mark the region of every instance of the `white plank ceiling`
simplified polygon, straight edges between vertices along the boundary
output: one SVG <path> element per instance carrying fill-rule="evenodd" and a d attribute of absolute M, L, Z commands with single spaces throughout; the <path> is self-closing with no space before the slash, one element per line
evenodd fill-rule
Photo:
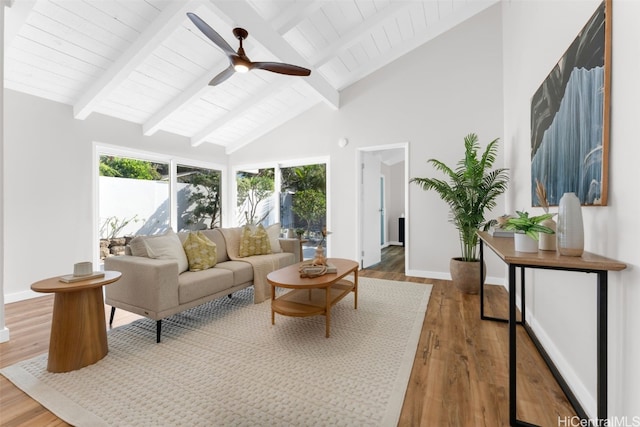
<path fill-rule="evenodd" d="M 174 0 L 0 0 L 5 2 L 5 87 L 72 106 L 75 118 L 81 120 L 95 112 L 140 124 L 142 133 L 149 135 L 161 130 L 190 138 L 192 145 L 211 143 L 223 146 L 231 153 L 320 102 L 339 108 L 341 90 L 495 3 L 500 0 Z M 308 77 L 289 76 L 258 70 L 243 74 L 236 73 L 218 86 L 208 86 L 209 80 L 230 65 L 224 53 L 200 32 L 186 16 L 187 11 L 195 13 L 211 26 L 236 50 L 239 44 L 231 32 L 237 25 L 249 30 L 249 38 L 243 43 L 247 54 L 253 61 L 275 61 L 298 65 L 313 70 Z"/>

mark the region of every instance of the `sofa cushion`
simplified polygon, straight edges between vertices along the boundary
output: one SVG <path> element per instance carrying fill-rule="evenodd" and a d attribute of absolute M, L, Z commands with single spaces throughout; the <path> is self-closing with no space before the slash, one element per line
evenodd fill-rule
<path fill-rule="evenodd" d="M 178 271 L 181 273 L 187 270 L 189 265 L 185 252 L 178 236 L 171 228 L 164 235 L 156 236 L 148 236 L 144 239 L 144 243 L 149 258 L 174 260 L 178 262 Z"/>
<path fill-rule="evenodd" d="M 233 273 L 228 270 L 216 267 L 196 272 L 186 271 L 178 276 L 178 289 L 179 303 L 182 304 L 220 292 L 233 287 Z"/>
<path fill-rule="evenodd" d="M 229 261 L 217 264 L 216 268 L 230 270 L 233 274 L 233 282 L 234 286 L 253 281 L 253 269 L 252 265 L 246 262 L 242 261 Z"/>
<path fill-rule="evenodd" d="M 189 233 L 184 242 L 183 245 L 188 261 L 189 267 L 189 271 L 198 271 L 205 270 L 214 266 L 217 262 L 217 249 L 216 244 L 206 237 L 199 231 L 195 233 Z"/>
<path fill-rule="evenodd" d="M 220 229 L 216 228 L 214 229 L 210 229 L 202 230 L 201 233 L 211 241 L 216 244 L 217 250 L 217 263 L 228 261 L 230 258 L 228 257 L 226 243 Z"/>
<path fill-rule="evenodd" d="M 269 239 L 271 251 L 273 253 L 278 253 L 283 252 L 279 242 L 280 234 L 281 230 L 280 223 L 276 223 L 267 227 L 266 229 Z"/>
<path fill-rule="evenodd" d="M 262 224 L 260 224 L 254 229 L 247 225 L 248 226 L 243 227 L 241 235 L 239 252 L 238 257 L 244 257 L 267 254 L 271 253 L 271 249 L 268 235 Z"/>

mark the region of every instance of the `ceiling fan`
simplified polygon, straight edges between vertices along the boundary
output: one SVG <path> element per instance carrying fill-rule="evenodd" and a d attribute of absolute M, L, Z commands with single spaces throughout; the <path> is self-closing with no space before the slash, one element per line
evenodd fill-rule
<path fill-rule="evenodd" d="M 236 53 L 225 40 L 203 20 L 193 13 L 187 13 L 187 15 L 194 24 L 215 44 L 226 54 L 230 62 L 230 66 L 212 79 L 208 84 L 212 86 L 218 85 L 230 77 L 236 72 L 243 73 L 253 69 L 260 69 L 282 74 L 300 76 L 308 76 L 312 72 L 308 69 L 294 65 L 276 62 L 253 62 L 247 57 L 243 48 L 243 42 L 248 36 L 248 32 L 242 28 L 233 28 L 233 35 L 239 40 L 239 48 Z"/>

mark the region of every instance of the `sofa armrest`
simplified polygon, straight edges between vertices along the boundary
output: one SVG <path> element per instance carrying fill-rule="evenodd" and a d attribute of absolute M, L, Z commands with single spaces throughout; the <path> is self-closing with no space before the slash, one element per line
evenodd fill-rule
<path fill-rule="evenodd" d="M 121 279 L 105 287 L 106 303 L 117 306 L 117 302 L 121 302 L 127 305 L 138 308 L 146 315 L 151 318 L 156 318 L 158 313 L 179 305 L 178 286 L 178 263 L 175 261 L 125 255 L 105 258 L 105 270 L 113 270 L 122 272 Z"/>
<path fill-rule="evenodd" d="M 295 259 L 294 263 L 297 263 L 301 261 L 301 244 L 299 239 L 294 239 L 280 238 L 278 240 L 283 251 L 294 254 Z"/>

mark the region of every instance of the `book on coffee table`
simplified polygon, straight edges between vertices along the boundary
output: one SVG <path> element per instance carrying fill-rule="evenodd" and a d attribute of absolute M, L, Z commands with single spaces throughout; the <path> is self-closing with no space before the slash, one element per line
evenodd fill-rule
<path fill-rule="evenodd" d="M 59 279 L 60 282 L 68 283 L 72 283 L 80 281 L 89 280 L 99 278 L 101 278 L 105 276 L 104 272 L 103 272 L 98 271 L 91 274 L 79 276 L 76 276 L 72 274 L 61 276 Z"/>

